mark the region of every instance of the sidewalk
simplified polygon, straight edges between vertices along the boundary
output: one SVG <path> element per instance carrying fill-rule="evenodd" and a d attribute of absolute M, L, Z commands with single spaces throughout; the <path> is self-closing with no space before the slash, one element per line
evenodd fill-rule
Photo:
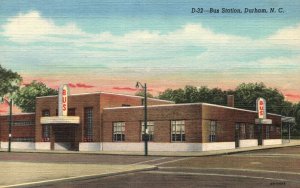
<path fill-rule="evenodd" d="M 175 157 L 184 157 L 209 156 L 218 155 L 231 154 L 250 151 L 277 148 L 287 147 L 300 145 L 300 140 L 291 140 L 291 142 L 278 145 L 260 146 L 251 147 L 239 148 L 227 150 L 206 151 L 192 152 L 168 152 L 164 151 L 164 152 L 160 151 L 158 152 L 152 151 L 148 151 L 148 155 L 151 156 L 163 156 L 168 157 L 166 156 Z M 85 151 L 73 151 L 51 150 L 24 150 L 12 149 L 12 152 L 17 152 L 38 153 L 47 153 L 52 154 L 50 153 L 77 154 L 75 153 L 81 154 L 85 154 L 104 155 L 120 155 L 139 156 L 143 156 L 145 152 L 137 151 L 89 151 L 91 152 Z M 0 149 L 3 152 L 8 150 L 6 149 Z"/>
<path fill-rule="evenodd" d="M 0 174 L 0 187 L 30 187 L 45 184 L 56 182 L 68 181 L 73 180 L 81 180 L 115 175 L 119 174 L 130 173 L 139 171 L 152 170 L 156 169 L 156 166 L 146 165 L 110 165 L 88 164 L 66 164 L 44 163 L 17 162 L 16 162 L 0 162 L 1 169 Z"/>

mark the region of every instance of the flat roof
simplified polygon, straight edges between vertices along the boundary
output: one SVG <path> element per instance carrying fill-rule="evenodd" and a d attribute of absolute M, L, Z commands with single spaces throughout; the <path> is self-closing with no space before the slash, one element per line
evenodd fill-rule
<path fill-rule="evenodd" d="M 199 105 L 212 106 L 221 108 L 230 109 L 241 111 L 243 111 L 253 113 L 257 113 L 257 111 L 248 110 L 239 108 L 224 106 L 215 104 L 205 103 L 181 103 L 177 104 L 165 104 L 155 105 L 147 106 L 147 108 L 162 107 L 178 106 L 195 105 Z M 118 109 L 135 108 L 144 108 L 144 106 L 128 106 L 124 107 L 114 107 L 102 108 L 105 110 Z M 281 115 L 272 113 L 268 113 L 266 114 L 278 116 L 281 117 Z"/>
<path fill-rule="evenodd" d="M 105 94 L 113 95 L 124 96 L 139 98 L 141 98 L 141 99 L 145 97 L 139 96 L 126 94 L 122 94 L 109 92 L 105 92 L 99 91 L 101 92 L 84 93 L 74 94 L 69 95 L 72 96 L 77 96 L 86 95 Z M 172 101 L 166 100 L 154 98 L 148 97 L 148 99 L 158 101 L 162 101 L 166 102 L 175 103 Z M 48 95 L 50 96 L 45 96 L 35 97 L 38 98 L 45 98 L 52 97 L 56 97 L 59 95 Z"/>

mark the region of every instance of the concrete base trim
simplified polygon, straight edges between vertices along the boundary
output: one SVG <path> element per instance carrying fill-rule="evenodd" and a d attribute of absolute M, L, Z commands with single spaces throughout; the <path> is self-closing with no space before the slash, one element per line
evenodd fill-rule
<path fill-rule="evenodd" d="M 34 150 L 35 148 L 35 143 L 33 142 L 11 142 L 11 149 L 22 149 L 26 150 L 26 149 L 30 150 Z M 1 148 L 4 149 L 8 149 L 8 142 L 1 142 Z"/>
<path fill-rule="evenodd" d="M 103 151 L 143 151 L 144 149 L 144 143 L 140 142 L 142 143 L 124 142 L 104 142 L 103 141 L 102 146 Z"/>
<path fill-rule="evenodd" d="M 82 142 L 80 143 L 79 144 L 79 151 L 100 151 L 101 149 L 101 143 L 99 142 Z"/>
<path fill-rule="evenodd" d="M 50 150 L 51 148 L 51 143 L 49 142 L 36 142 L 35 145 L 35 149 L 38 150 Z"/>
<path fill-rule="evenodd" d="M 211 143 L 202 143 L 202 151 L 209 151 L 218 150 L 231 149 L 235 149 L 235 142 L 215 142 Z"/>
<path fill-rule="evenodd" d="M 282 139 L 264 139 L 263 141 L 263 145 L 277 145 L 282 144 Z"/>
<path fill-rule="evenodd" d="M 157 151 L 176 152 L 176 151 L 181 152 L 206 151 L 216 150 L 229 149 L 235 149 L 235 143 L 233 142 L 226 142 L 204 143 L 159 143 L 149 142 L 148 145 L 148 150 L 151 151 Z M 122 143 L 118 142 L 114 143 L 115 142 L 103 142 L 103 151 L 144 151 L 144 142 L 134 143 L 130 143 L 126 142 Z"/>
<path fill-rule="evenodd" d="M 189 151 L 202 151 L 202 144 L 200 143 L 149 143 L 149 151 L 165 151 L 169 152 L 176 151 L 180 152 Z"/>
<path fill-rule="evenodd" d="M 239 145 L 241 147 L 249 147 L 258 146 L 258 140 L 256 139 L 247 139 L 243 140 L 240 140 Z"/>

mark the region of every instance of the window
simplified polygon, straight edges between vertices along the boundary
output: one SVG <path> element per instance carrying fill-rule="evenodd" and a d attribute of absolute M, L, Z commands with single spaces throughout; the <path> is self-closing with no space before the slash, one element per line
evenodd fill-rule
<path fill-rule="evenodd" d="M 148 136 L 149 136 L 148 141 L 153 141 L 154 131 L 154 122 L 147 122 Z M 141 136 L 142 134 L 141 138 L 143 142 L 145 139 L 145 129 L 144 122 L 141 122 Z"/>
<path fill-rule="evenodd" d="M 270 126 L 270 131 L 273 132 L 274 132 L 275 128 L 275 126 L 273 125 Z"/>
<path fill-rule="evenodd" d="M 68 116 L 75 116 L 75 112 L 76 112 L 75 108 L 71 108 L 69 109 L 68 110 Z"/>
<path fill-rule="evenodd" d="M 113 125 L 113 141 L 125 141 L 125 122 L 114 122 Z"/>
<path fill-rule="evenodd" d="M 276 133 L 279 134 L 280 134 L 281 128 L 280 127 L 276 127 Z"/>
<path fill-rule="evenodd" d="M 241 123 L 239 124 L 240 128 L 240 139 L 246 139 L 246 124 L 245 123 Z"/>
<path fill-rule="evenodd" d="M 266 139 L 269 139 L 270 137 L 270 126 L 266 126 Z"/>
<path fill-rule="evenodd" d="M 254 137 L 254 125 L 253 124 L 249 124 L 248 127 L 248 137 L 249 139 L 253 139 Z"/>
<path fill-rule="evenodd" d="M 23 121 L 15 121 L 13 122 L 13 126 L 30 126 L 35 125 L 35 120 L 25 120 Z"/>
<path fill-rule="evenodd" d="M 216 137 L 217 123 L 216 121 L 210 121 L 209 128 L 209 142 L 216 142 Z"/>
<path fill-rule="evenodd" d="M 171 121 L 171 133 L 172 141 L 177 142 L 181 142 L 185 141 L 185 122 L 183 121 Z"/>
<path fill-rule="evenodd" d="M 15 142 L 34 142 L 35 139 L 31 137 L 18 137 L 20 138 L 16 137 L 18 138 L 12 138 L 12 141 Z"/>
<path fill-rule="evenodd" d="M 50 141 L 50 125 L 42 125 L 42 137 L 43 141 L 47 142 Z M 44 110 L 43 109 L 42 114 L 43 117 L 50 116 L 50 111 L 48 110 Z"/>
<path fill-rule="evenodd" d="M 93 108 L 89 107 L 88 108 L 84 108 L 84 141 L 88 142 L 92 142 L 93 140 Z"/>

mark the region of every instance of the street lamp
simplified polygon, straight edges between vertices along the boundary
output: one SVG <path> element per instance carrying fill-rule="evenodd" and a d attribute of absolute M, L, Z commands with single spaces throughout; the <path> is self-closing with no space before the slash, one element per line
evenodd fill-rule
<path fill-rule="evenodd" d="M 1 103 L 5 101 L 4 100 L 8 102 L 9 104 L 9 133 L 8 137 L 9 139 L 8 148 L 8 152 L 11 152 L 11 148 L 12 134 L 11 135 L 12 129 L 12 109 L 13 101 L 12 99 L 8 100 L 3 97 L 0 97 L 0 101 Z"/>
<path fill-rule="evenodd" d="M 148 154 L 148 136 L 147 121 L 147 86 L 145 82 L 143 86 L 140 82 L 137 82 L 136 84 L 136 88 L 139 88 L 140 87 L 144 89 L 144 133 L 145 137 L 144 135 L 145 149 L 145 154 L 143 155 L 147 156 Z"/>

